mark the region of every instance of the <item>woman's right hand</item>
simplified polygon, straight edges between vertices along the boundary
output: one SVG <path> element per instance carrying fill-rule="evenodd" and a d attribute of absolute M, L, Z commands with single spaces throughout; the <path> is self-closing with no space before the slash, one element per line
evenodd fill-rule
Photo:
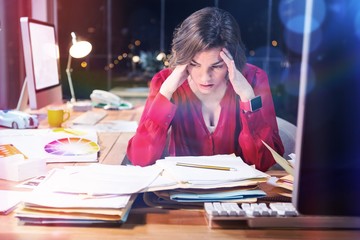
<path fill-rule="evenodd" d="M 179 65 L 175 67 L 175 68 L 162 85 L 159 92 L 168 99 L 170 100 L 173 94 L 179 86 L 181 86 L 189 76 L 189 74 L 187 70 L 187 65 Z"/>

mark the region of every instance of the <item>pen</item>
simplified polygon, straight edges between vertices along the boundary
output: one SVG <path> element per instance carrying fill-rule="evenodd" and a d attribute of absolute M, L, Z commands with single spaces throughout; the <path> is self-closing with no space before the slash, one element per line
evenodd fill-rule
<path fill-rule="evenodd" d="M 199 164 L 185 163 L 179 162 L 175 164 L 177 165 L 175 166 L 189 167 L 196 168 L 209 169 L 214 170 L 231 171 L 236 171 L 236 168 L 226 167 L 221 166 L 205 165 Z"/>

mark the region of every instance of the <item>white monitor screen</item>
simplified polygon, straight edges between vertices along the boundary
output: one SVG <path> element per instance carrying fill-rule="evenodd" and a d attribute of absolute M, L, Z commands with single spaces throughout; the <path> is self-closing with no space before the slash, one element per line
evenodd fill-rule
<path fill-rule="evenodd" d="M 58 52 L 55 37 L 54 30 L 55 29 L 51 26 L 29 22 L 30 30 L 30 34 L 31 48 L 33 56 L 34 76 L 35 82 L 35 86 L 36 90 L 44 89 L 45 88 L 59 84 L 58 67 Z"/>
<path fill-rule="evenodd" d="M 27 101 L 31 109 L 39 109 L 52 104 L 62 104 L 62 91 L 60 82 L 59 65 L 59 53 L 55 29 L 54 25 L 26 17 L 22 17 L 20 20 L 21 31 L 24 59 L 26 73 L 23 89 L 20 96 L 17 109 L 21 110 L 27 108 Z M 24 88 L 26 86 L 27 92 Z"/>

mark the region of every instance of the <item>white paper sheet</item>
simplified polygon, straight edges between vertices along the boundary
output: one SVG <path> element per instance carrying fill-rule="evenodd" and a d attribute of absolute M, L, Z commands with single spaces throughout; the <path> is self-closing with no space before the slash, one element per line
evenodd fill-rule
<path fill-rule="evenodd" d="M 0 214 L 7 214 L 11 212 L 24 198 L 27 193 L 27 192 L 14 191 L 6 190 L 0 190 Z"/>
<path fill-rule="evenodd" d="M 92 195 L 113 194 L 128 194 L 137 193 L 144 189 L 154 181 L 161 172 L 163 170 L 155 166 L 143 167 L 116 165 L 93 164 L 86 166 L 68 167 L 64 169 L 60 169 L 56 171 L 44 182 L 37 188 L 44 188 L 48 191 L 71 193 L 79 193 Z"/>
<path fill-rule="evenodd" d="M 266 178 L 270 176 L 244 163 L 242 159 L 233 155 L 216 155 L 214 156 L 197 156 L 175 157 L 166 157 L 165 159 L 156 161 L 156 165 L 162 167 L 176 179 L 180 182 L 196 184 L 202 184 L 207 185 L 220 183 L 222 182 L 237 181 L 256 178 Z M 228 171 L 198 168 L 177 166 L 178 162 L 185 163 L 190 163 L 204 165 L 219 166 L 233 168 L 237 170 L 233 171 Z"/>
<path fill-rule="evenodd" d="M 30 193 L 23 201 L 28 205 L 34 205 L 46 207 L 61 208 L 124 208 L 129 200 L 131 195 L 117 195 L 95 196 L 89 196 L 81 194 L 74 194 L 56 193 L 36 190 Z"/>

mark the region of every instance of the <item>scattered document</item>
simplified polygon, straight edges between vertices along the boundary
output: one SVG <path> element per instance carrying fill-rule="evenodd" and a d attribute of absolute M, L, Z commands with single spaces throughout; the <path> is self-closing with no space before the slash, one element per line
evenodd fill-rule
<path fill-rule="evenodd" d="M 38 186 L 38 188 L 43 188 L 55 192 L 81 194 L 95 195 L 116 194 L 131 194 L 140 192 L 153 182 L 162 171 L 163 170 L 155 166 L 144 167 L 134 166 L 113 165 L 97 164 L 91 164 L 87 166 L 81 166 L 67 167 L 63 169 L 57 169 L 48 179 Z"/>
<path fill-rule="evenodd" d="M 124 208 L 132 195 L 113 195 L 95 196 L 84 194 L 74 194 L 58 193 L 47 191 L 37 189 L 32 192 L 28 194 L 24 200 L 27 206 L 37 206 L 57 208 L 113 208 Z"/>
<path fill-rule="evenodd" d="M 281 187 L 282 188 L 286 189 L 290 191 L 294 191 L 293 190 L 294 177 L 291 175 L 287 175 L 285 176 L 284 176 L 280 178 L 276 181 L 277 186 Z"/>
<path fill-rule="evenodd" d="M 265 146 L 269 149 L 276 162 L 288 173 L 293 176 L 294 174 L 294 168 L 292 164 L 288 161 L 285 159 L 280 155 L 273 149 L 267 144 L 263 141 L 262 141 Z"/>
<path fill-rule="evenodd" d="M 0 190 L 0 200 L 1 198 L 0 205 L 0 214 L 8 214 L 13 210 L 15 209 L 18 204 L 22 201 L 27 193 L 27 192 L 14 191 L 6 190 Z"/>
<path fill-rule="evenodd" d="M 155 199 L 147 197 L 147 201 L 152 205 L 160 204 L 158 205 L 176 206 L 173 204 L 194 204 L 206 202 L 220 201 L 243 202 L 254 202 L 259 198 L 266 196 L 266 193 L 258 188 L 258 184 L 267 181 L 270 177 L 268 174 L 264 173 L 245 163 L 241 158 L 232 154 L 230 155 L 196 156 L 170 157 L 156 161 L 155 165 L 163 169 L 163 172 L 159 175 L 157 179 L 150 184 L 146 191 L 153 191 L 156 197 Z"/>
<path fill-rule="evenodd" d="M 270 176 L 254 168 L 243 162 L 242 158 L 232 155 L 214 155 L 212 156 L 197 156 L 175 157 L 166 157 L 165 159 L 156 161 L 157 166 L 161 167 L 179 183 L 194 185 L 212 185 L 216 186 L 217 184 L 234 182 L 238 182 L 243 180 L 267 178 Z M 179 162 L 184 163 L 216 167 L 229 168 L 229 170 L 220 170 L 212 168 L 192 167 L 183 166 L 178 164 Z"/>
<path fill-rule="evenodd" d="M 294 178 L 293 176 L 289 174 L 280 178 L 274 177 L 269 178 L 269 179 L 267 183 L 270 185 L 274 186 L 275 188 L 272 189 L 272 193 L 284 196 L 290 198 L 292 197 L 293 188 Z"/>

